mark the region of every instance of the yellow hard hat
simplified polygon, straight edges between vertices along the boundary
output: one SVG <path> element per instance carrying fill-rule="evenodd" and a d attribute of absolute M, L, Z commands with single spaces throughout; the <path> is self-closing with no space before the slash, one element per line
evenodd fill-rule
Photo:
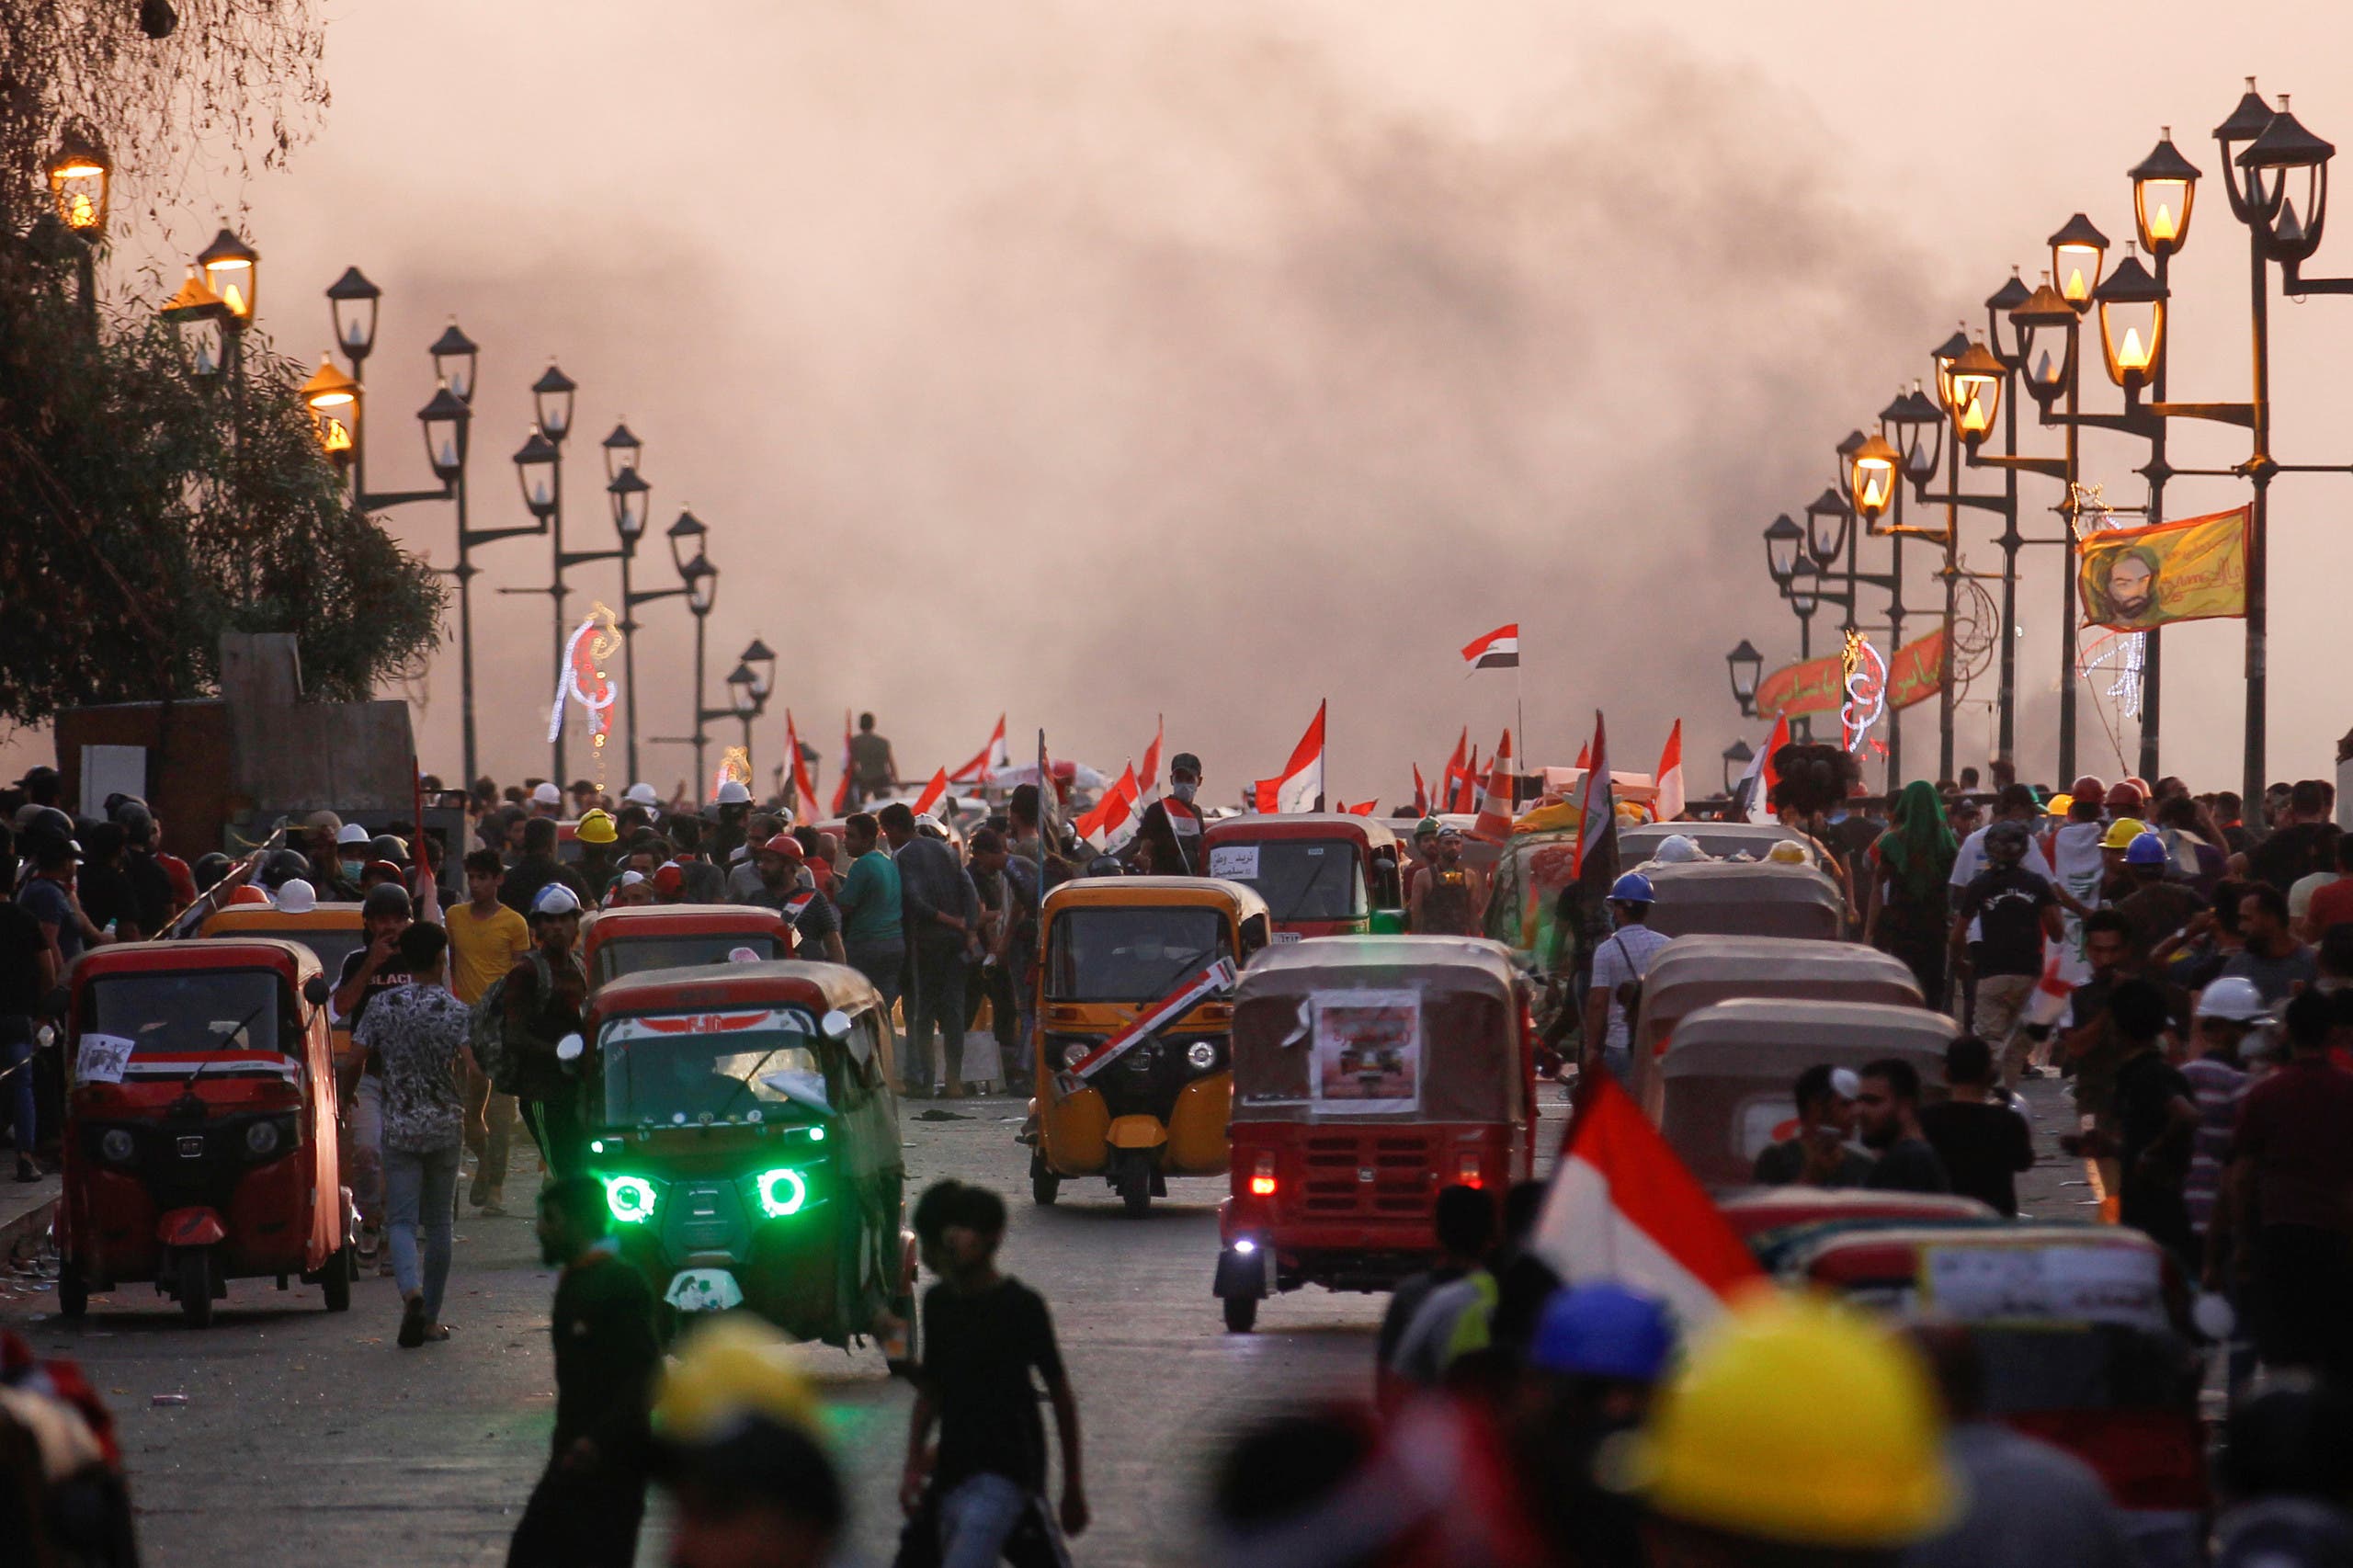
<path fill-rule="evenodd" d="M 616 824 L 612 815 L 601 809 L 592 808 L 582 814 L 575 827 L 575 836 L 579 842 L 596 845 L 612 844 L 618 836 Z"/>
<path fill-rule="evenodd" d="M 2048 815 L 2058 817 L 2065 817 L 2072 811 L 2073 796 L 2063 792 L 2052 795 L 2045 804 L 2045 811 Z"/>
<path fill-rule="evenodd" d="M 748 1312 L 735 1311 L 711 1320 L 691 1332 L 660 1382 L 652 1412 L 654 1433 L 667 1441 L 693 1446 L 724 1438 L 750 1419 L 799 1427 L 813 1437 L 819 1433 L 820 1404 L 806 1377 L 791 1361 L 791 1341 L 772 1325 Z"/>
<path fill-rule="evenodd" d="M 1771 846 L 1765 858 L 1768 861 L 1785 864 L 1811 864 L 1812 857 L 1803 846 L 1791 839 L 1784 839 Z"/>
<path fill-rule="evenodd" d="M 1901 1548 L 1933 1533 L 1951 1517 L 1960 1502 L 1957 1479 L 1943 1459 L 1940 1405 L 1917 1354 L 1872 1320 L 1825 1298 L 1760 1290 L 1745 1298 L 1699 1336 L 1680 1371 L 1665 1385 L 1645 1427 L 1620 1456 L 1619 1479 L 1662 1516 L 1739 1536 L 1804 1546 L 1864 1550 Z"/>
<path fill-rule="evenodd" d="M 2129 847 L 2133 839 L 2149 830 L 2141 820 L 2129 817 L 2119 817 L 2108 827 L 2101 841 L 2103 849 L 2121 849 Z"/>

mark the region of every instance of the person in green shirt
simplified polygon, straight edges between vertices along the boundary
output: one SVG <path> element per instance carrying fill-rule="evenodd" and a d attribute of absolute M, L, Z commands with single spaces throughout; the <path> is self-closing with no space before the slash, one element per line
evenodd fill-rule
<path fill-rule="evenodd" d="M 902 892 L 898 867 L 880 842 L 880 824 L 873 813 L 857 812 L 846 820 L 844 842 L 852 860 L 835 900 L 840 915 L 847 961 L 868 978 L 884 998 L 886 1013 L 901 995 L 905 950 Z"/>

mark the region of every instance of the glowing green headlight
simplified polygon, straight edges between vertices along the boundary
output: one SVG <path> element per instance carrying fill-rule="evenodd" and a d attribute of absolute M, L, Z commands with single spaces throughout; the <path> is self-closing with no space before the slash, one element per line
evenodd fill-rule
<path fill-rule="evenodd" d="M 762 1210 L 770 1218 L 787 1217 L 801 1210 L 807 1199 L 807 1186 L 800 1172 L 788 1168 L 779 1168 L 761 1173 L 756 1179 L 756 1193 Z"/>
<path fill-rule="evenodd" d="M 608 1207 L 615 1220 L 624 1223 L 639 1223 L 651 1220 L 656 1204 L 656 1189 L 651 1182 L 642 1177 L 623 1176 L 609 1176 L 603 1178 L 608 1196 Z"/>

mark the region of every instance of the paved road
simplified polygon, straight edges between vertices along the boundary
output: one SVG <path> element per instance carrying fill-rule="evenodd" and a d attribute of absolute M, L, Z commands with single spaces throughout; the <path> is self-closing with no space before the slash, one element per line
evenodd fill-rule
<path fill-rule="evenodd" d="M 187 1331 L 170 1304 L 138 1286 L 97 1301 L 80 1324 L 53 1316 L 53 1292 L 0 1284 L 0 1322 L 28 1331 L 44 1351 L 77 1357 L 119 1413 L 147 1560 L 158 1568 L 244 1568 L 263 1541 L 272 1561 L 356 1567 L 495 1563 L 545 1454 L 552 1411 L 544 1314 L 551 1289 L 518 1201 L 515 1217 L 463 1219 L 447 1313 L 457 1331 L 449 1344 L 404 1352 L 392 1346 L 397 1302 L 389 1279 L 362 1280 L 349 1315 L 326 1315 L 314 1290 L 239 1282 L 210 1330 Z M 1208 1290 L 1222 1182 L 1179 1180 L 1146 1221 L 1128 1221 L 1101 1184 L 1073 1184 L 1051 1210 L 1029 1202 L 1023 1153 L 1011 1142 L 1020 1107 L 1003 1100 L 964 1103 L 961 1119 L 904 1122 L 913 1183 L 951 1175 L 995 1187 L 1014 1215 L 1005 1262 L 1049 1297 L 1081 1397 L 1097 1527 L 1077 1544 L 1086 1565 L 1187 1562 L 1204 1469 L 1222 1435 L 1249 1417 L 1319 1397 L 1363 1392 L 1381 1299 L 1302 1291 L 1267 1303 L 1255 1335 L 1227 1336 Z M 855 1494 L 857 1561 L 886 1562 L 896 1534 L 895 1486 L 909 1392 L 883 1374 L 879 1355 L 812 1347 L 801 1353 L 832 1400 L 835 1442 Z M 2029 1211 L 2048 1219 L 2086 1215 L 2081 1164 L 2059 1157 L 2052 1139 L 2073 1119 L 2053 1084 L 2030 1085 L 2042 1162 L 2021 1185 Z M 1545 1146 L 1558 1141 L 1556 1090 L 1547 1086 Z M 659 1528 L 649 1525 L 641 1560 L 658 1562 Z M 185 1405 L 153 1405 L 157 1393 L 185 1395 Z"/>

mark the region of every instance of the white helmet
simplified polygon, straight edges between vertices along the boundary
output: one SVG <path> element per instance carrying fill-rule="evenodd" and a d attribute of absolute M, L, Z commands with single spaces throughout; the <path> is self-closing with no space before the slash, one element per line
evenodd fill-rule
<path fill-rule="evenodd" d="M 534 896 L 529 912 L 533 917 L 549 916 L 558 917 L 579 913 L 581 905 L 576 895 L 563 882 L 549 882 Z"/>
<path fill-rule="evenodd" d="M 335 841 L 338 846 L 356 845 L 366 846 L 371 841 L 371 835 L 365 826 L 356 822 L 345 824 L 338 831 Z"/>
<path fill-rule="evenodd" d="M 1661 863 L 1688 863 L 1711 858 L 1698 843 L 1688 835 L 1676 834 L 1664 836 L 1654 848 L 1651 858 Z"/>
<path fill-rule="evenodd" d="M 560 806 L 563 802 L 563 792 L 553 781 L 543 781 L 533 789 L 531 799 L 535 804 Z"/>
<path fill-rule="evenodd" d="M 276 907 L 282 913 L 303 914 L 313 911 L 317 903 L 315 889 L 308 880 L 294 877 L 281 884 L 277 891 Z"/>
<path fill-rule="evenodd" d="M 748 803 L 750 800 L 749 792 L 745 786 L 731 778 L 721 784 L 716 796 L 716 802 L 722 805 Z"/>
<path fill-rule="evenodd" d="M 2269 1009 L 2256 984 L 2250 980 L 2238 976 L 2223 976 L 2211 983 L 2200 994 L 2195 1008 L 2195 1017 L 2218 1017 L 2242 1023 L 2252 1024 L 2269 1021 Z"/>
<path fill-rule="evenodd" d="M 638 805 L 650 809 L 659 808 L 660 800 L 654 787 L 649 783 L 641 781 L 631 785 L 624 794 L 622 803 Z"/>

